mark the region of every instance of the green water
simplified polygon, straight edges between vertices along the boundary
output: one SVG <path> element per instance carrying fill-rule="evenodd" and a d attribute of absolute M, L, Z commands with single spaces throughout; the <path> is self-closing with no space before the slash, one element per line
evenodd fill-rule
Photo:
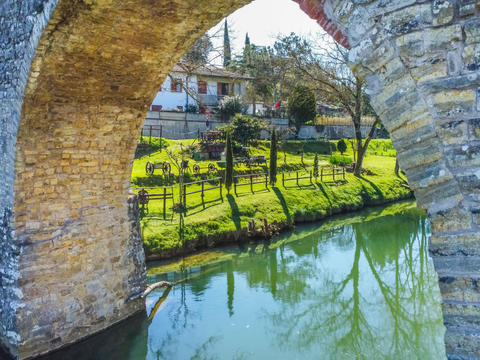
<path fill-rule="evenodd" d="M 62 359 L 96 358 L 101 359 L 302 359 L 445 359 L 440 297 L 436 276 L 427 248 L 429 226 L 424 216 L 412 207 L 412 202 L 390 207 L 371 210 L 324 223 L 301 227 L 268 245 L 247 246 L 243 249 L 230 248 L 199 255 L 171 264 L 152 264 L 149 269 L 149 281 L 189 279 L 169 290 L 153 292 L 147 299 L 147 314 L 151 314 L 151 320 L 140 317 L 84 344 L 74 355 L 63 353 Z"/>

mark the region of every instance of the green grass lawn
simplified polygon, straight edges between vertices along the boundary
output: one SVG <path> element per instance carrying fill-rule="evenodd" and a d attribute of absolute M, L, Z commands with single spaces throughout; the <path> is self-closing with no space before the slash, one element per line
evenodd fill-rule
<path fill-rule="evenodd" d="M 411 192 L 401 184 L 406 179 L 399 179 L 394 174 L 395 158 L 388 154 L 380 156 L 368 154 L 363 165 L 372 171 L 375 175 L 358 178 L 348 173 L 345 182 L 315 182 L 311 185 L 308 179 L 300 180 L 300 187 L 294 181 L 287 183 L 286 189 L 282 186 L 280 173 L 276 187 L 266 189 L 264 184 L 254 185 L 254 194 L 251 194 L 249 185 L 239 188 L 237 197 L 223 189 L 223 198 L 217 189 L 206 192 L 202 203 L 200 194 L 188 195 L 187 200 L 187 211 L 182 218 L 171 210 L 172 200 L 167 201 L 166 219 L 163 218 L 163 201 L 151 201 L 148 211 L 142 218 L 142 227 L 145 249 L 148 257 L 162 256 L 166 257 L 237 240 L 240 235 L 244 234 L 249 220 L 253 218 L 259 226 L 266 217 L 269 223 L 292 224 L 296 222 L 319 220 L 332 214 L 358 209 L 365 206 L 385 203 L 409 197 Z M 168 160 L 167 154 L 163 151 L 141 157 L 135 161 L 132 177 L 132 185 L 142 183 L 137 179 L 145 177 L 145 162 L 152 158 L 156 161 Z M 304 153 L 304 166 L 300 161 L 301 156 L 296 151 L 287 149 L 287 165 L 306 171 L 312 170 L 314 152 Z M 268 142 L 260 142 L 258 148 L 252 149 L 251 154 L 263 154 L 268 156 Z M 191 143 L 192 139 L 187 141 L 168 141 L 171 148 L 180 147 L 180 142 Z M 379 151 L 385 147 L 388 152 L 388 144 L 377 144 L 374 140 L 373 145 Z M 283 154 L 280 150 L 278 162 L 280 166 L 283 161 Z M 178 187 L 174 187 L 175 201 L 178 202 Z M 326 162 L 330 155 L 320 155 L 321 161 Z M 180 220 L 184 224 L 182 237 L 180 233 Z M 201 187 L 190 186 L 187 191 L 197 190 Z M 352 156 L 350 148 L 345 156 Z M 249 170 L 240 168 L 240 172 Z M 205 188 L 213 185 L 205 184 Z"/>

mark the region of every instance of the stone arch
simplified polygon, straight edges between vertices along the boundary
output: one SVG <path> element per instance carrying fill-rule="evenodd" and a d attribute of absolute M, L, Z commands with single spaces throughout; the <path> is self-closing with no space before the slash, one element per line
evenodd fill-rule
<path fill-rule="evenodd" d="M 5 0 L 0 9 L 2 67 L 0 100 L 2 104 L 0 115 L 2 157 L 0 201 L 3 216 L 1 249 L 5 255 L 1 260 L 1 340 L 12 352 L 23 358 L 49 351 L 75 341 L 121 320 L 142 308 L 142 303 L 124 301 L 142 286 L 144 261 L 137 231 L 129 222 L 127 195 L 133 154 L 144 116 L 156 90 L 170 69 L 195 39 L 227 15 L 251 0 L 122 1 L 118 0 Z M 295 0 L 312 17 L 350 51 L 349 59 L 353 69 L 367 79 L 375 108 L 382 118 L 399 152 L 399 159 L 420 204 L 428 210 L 433 226 L 431 247 L 444 299 L 447 350 L 453 356 L 478 354 L 478 292 L 475 273 L 480 268 L 479 197 L 479 123 L 480 34 L 478 2 L 437 0 L 418 3 L 414 0 Z"/>

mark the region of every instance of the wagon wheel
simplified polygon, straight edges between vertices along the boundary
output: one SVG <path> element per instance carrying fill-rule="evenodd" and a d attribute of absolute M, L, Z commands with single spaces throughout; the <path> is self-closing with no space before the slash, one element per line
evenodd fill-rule
<path fill-rule="evenodd" d="M 193 167 L 193 169 L 194 173 L 198 175 L 199 173 L 200 175 L 200 166 L 197 164 L 196 163 Z"/>
<path fill-rule="evenodd" d="M 167 161 L 166 160 L 163 164 L 163 170 L 164 174 L 169 174 L 171 170 L 171 166 L 169 162 Z"/>
<path fill-rule="evenodd" d="M 214 163 L 209 163 L 208 166 L 208 171 L 211 172 L 212 172 L 216 170 L 216 167 Z"/>
<path fill-rule="evenodd" d="M 153 162 L 149 161 L 146 164 L 145 171 L 146 169 L 146 174 L 149 175 L 153 175 L 155 167 Z"/>

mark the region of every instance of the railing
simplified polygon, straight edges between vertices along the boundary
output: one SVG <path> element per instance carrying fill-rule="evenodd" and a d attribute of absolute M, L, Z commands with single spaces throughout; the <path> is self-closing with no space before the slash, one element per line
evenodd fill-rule
<path fill-rule="evenodd" d="M 166 219 L 166 200 L 171 198 L 173 203 L 173 186 L 167 186 L 165 187 L 134 187 L 130 189 L 135 190 L 139 190 L 137 194 L 139 199 L 139 204 L 142 210 L 148 209 L 148 202 L 155 200 L 163 200 L 163 218 Z M 146 190 L 160 190 L 161 192 L 150 193 Z M 167 189 L 170 189 L 170 192 L 167 192 Z"/>
<path fill-rule="evenodd" d="M 323 182 L 324 177 L 332 176 L 332 178 L 334 182 L 337 181 L 339 176 L 343 178 L 343 180 L 346 180 L 345 174 L 346 174 L 345 166 L 341 168 L 332 168 L 330 173 L 324 171 L 324 168 L 321 168 L 320 177 L 320 181 Z M 337 180 L 336 180 L 335 176 L 337 175 Z"/>
<path fill-rule="evenodd" d="M 304 179 L 309 179 L 311 184 L 312 182 L 312 171 L 309 172 L 309 175 L 305 176 L 299 176 L 299 171 L 296 171 L 296 176 L 292 178 L 285 178 L 285 173 L 282 173 L 282 184 L 284 188 L 285 186 L 285 182 L 292 181 L 296 181 L 296 185 L 298 186 L 299 184 L 299 180 Z"/>
<path fill-rule="evenodd" d="M 163 132 L 163 126 L 161 125 L 145 125 L 142 130 L 142 135 L 143 137 L 143 133 L 147 128 L 148 130 L 149 144 L 151 144 L 151 142 L 152 134 L 154 130 L 157 131 L 157 137 L 162 138 Z"/>
<path fill-rule="evenodd" d="M 246 186 L 250 185 L 251 194 L 252 193 L 254 193 L 253 186 L 255 184 L 265 184 L 266 189 L 268 189 L 268 174 L 266 173 L 256 173 L 258 174 L 254 174 L 240 175 L 234 176 L 234 191 L 236 196 L 238 196 L 237 191 L 237 187 Z M 238 183 L 238 179 L 245 179 L 246 177 L 249 181 L 250 182 L 242 183 Z M 257 179 L 259 179 L 262 178 L 261 182 Z"/>
<path fill-rule="evenodd" d="M 187 197 L 187 195 L 193 195 L 191 194 L 201 193 L 201 198 L 203 203 L 203 201 L 205 196 L 205 192 L 217 189 L 219 189 L 219 192 L 220 198 L 223 198 L 222 191 L 222 178 L 219 177 L 215 178 L 203 180 L 183 184 L 183 202 L 186 207 Z M 187 186 L 198 185 L 196 184 L 201 184 L 201 189 L 188 192 L 187 191 Z M 219 181 L 219 185 L 206 188 L 205 187 L 205 183 L 213 181 L 215 181 L 217 180 Z"/>

